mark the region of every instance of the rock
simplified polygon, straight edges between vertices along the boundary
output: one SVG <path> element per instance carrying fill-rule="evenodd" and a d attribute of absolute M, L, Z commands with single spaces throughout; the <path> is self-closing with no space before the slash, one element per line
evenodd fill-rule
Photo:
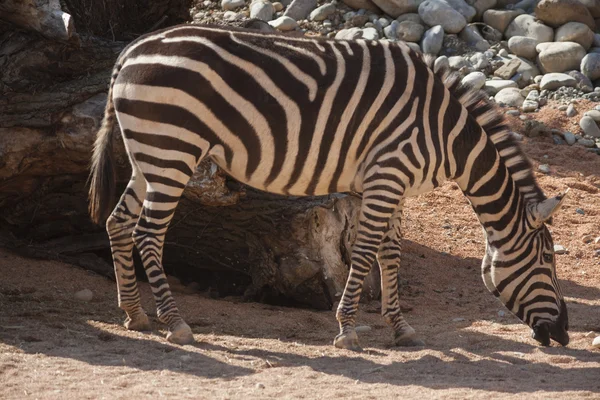
<path fill-rule="evenodd" d="M 446 33 L 457 33 L 464 29 L 467 23 L 467 21 L 463 15 L 450 6 L 450 4 L 444 0 L 425 0 L 419 5 L 418 10 L 419 15 L 421 18 L 427 25 L 432 26 L 441 25 L 443 29 Z"/>
<path fill-rule="evenodd" d="M 566 142 L 568 145 L 572 145 L 575 144 L 576 140 L 575 135 L 572 133 L 567 131 L 563 133 L 563 137 Z"/>
<path fill-rule="evenodd" d="M 600 348 L 600 336 L 597 336 L 592 342 L 592 347 L 596 348 Z"/>
<path fill-rule="evenodd" d="M 577 82 L 576 87 L 585 93 L 587 93 L 592 92 L 594 88 L 592 83 L 590 79 L 579 71 L 573 70 L 574 71 L 569 71 L 568 74 L 569 75 L 574 78 Z"/>
<path fill-rule="evenodd" d="M 580 65 L 580 69 L 583 74 L 591 80 L 595 80 L 600 78 L 600 54 L 596 53 L 591 53 L 584 56 L 581 61 Z"/>
<path fill-rule="evenodd" d="M 222 9 L 227 11 L 232 10 L 234 10 L 245 5 L 245 0 L 222 0 L 221 5 Z"/>
<path fill-rule="evenodd" d="M 537 54 L 536 47 L 539 42 L 536 39 L 523 36 L 512 36 L 508 41 L 508 46 L 511 52 L 516 55 L 532 60 L 536 58 Z"/>
<path fill-rule="evenodd" d="M 506 315 L 505 311 L 501 310 L 500 309 L 497 313 L 498 316 L 500 317 L 504 317 Z"/>
<path fill-rule="evenodd" d="M 465 321 L 465 318 L 459 317 L 455 318 L 454 319 L 453 317 L 452 322 L 460 322 Z"/>
<path fill-rule="evenodd" d="M 594 239 L 594 236 L 592 235 L 585 235 L 582 239 L 583 243 L 588 244 L 592 243 Z"/>
<path fill-rule="evenodd" d="M 521 64 L 520 60 L 516 59 L 511 59 L 509 62 L 503 65 L 494 72 L 494 76 L 507 80 L 511 78 L 517 71 Z"/>
<path fill-rule="evenodd" d="M 488 25 L 494 28 L 502 33 L 504 33 L 509 24 L 519 15 L 524 14 L 523 10 L 518 9 L 516 10 L 489 10 L 483 13 L 483 22 Z"/>
<path fill-rule="evenodd" d="M 383 29 L 385 37 L 388 39 L 393 40 L 397 40 L 397 32 L 399 24 L 400 23 L 394 20 L 392 23 Z"/>
<path fill-rule="evenodd" d="M 416 12 L 423 0 L 373 0 L 374 3 L 387 14 L 395 18 L 396 18 L 403 14 Z"/>
<path fill-rule="evenodd" d="M 433 69 L 436 73 L 439 71 L 443 69 L 447 69 L 451 66 L 449 66 L 449 61 L 448 57 L 444 56 L 437 57 L 434 63 L 434 67 Z"/>
<path fill-rule="evenodd" d="M 502 90 L 509 88 L 514 88 L 518 89 L 517 83 L 511 80 L 489 80 L 485 82 L 484 89 L 487 93 L 493 96 Z"/>
<path fill-rule="evenodd" d="M 578 139 L 576 144 L 587 148 L 595 148 L 595 141 L 591 139 L 590 139 L 580 138 L 582 139 Z"/>
<path fill-rule="evenodd" d="M 600 47 L 600 34 L 596 33 L 594 33 L 594 35 L 593 46 L 597 48 Z"/>
<path fill-rule="evenodd" d="M 569 22 L 559 27 L 555 32 L 555 41 L 560 42 L 575 42 L 580 44 L 586 50 L 590 48 L 593 43 L 594 39 L 594 34 L 587 25 L 579 22 Z"/>
<path fill-rule="evenodd" d="M 589 116 L 583 116 L 580 121 L 579 124 L 581 128 L 584 133 L 585 134 L 593 137 L 600 138 L 600 129 L 594 120 Z"/>
<path fill-rule="evenodd" d="M 85 302 L 90 302 L 93 298 L 93 292 L 89 289 L 86 289 L 88 288 L 78 291 L 74 294 L 75 299 Z"/>
<path fill-rule="evenodd" d="M 595 23 L 593 18 L 587 8 L 578 0 L 540 0 L 535 9 L 535 16 L 549 26 L 556 28 L 569 22 L 581 22 L 588 26 L 590 29 L 595 30 Z"/>
<path fill-rule="evenodd" d="M 581 215 L 585 215 L 585 211 L 584 210 L 580 208 L 576 208 L 575 212 L 576 210 L 576 214 L 577 213 Z"/>
<path fill-rule="evenodd" d="M 523 97 L 520 93 L 520 88 L 506 88 L 499 91 L 494 97 L 495 101 L 500 104 L 504 104 L 511 107 L 521 107 L 524 101 Z"/>
<path fill-rule="evenodd" d="M 576 84 L 576 80 L 572 77 L 566 74 L 562 73 L 549 73 L 544 75 L 540 83 L 540 88 L 543 90 L 554 90 L 560 87 L 566 86 L 567 87 L 574 87 Z"/>
<path fill-rule="evenodd" d="M 284 16 L 287 16 L 297 21 L 302 20 L 307 18 L 311 11 L 315 8 L 317 4 L 317 0 L 293 0 L 284 13 Z"/>
<path fill-rule="evenodd" d="M 538 109 L 539 105 L 538 101 L 528 100 L 527 99 L 523 102 L 522 107 L 523 112 L 532 112 Z"/>
<path fill-rule="evenodd" d="M 322 21 L 326 19 L 332 14 L 336 11 L 336 6 L 332 3 L 327 3 L 313 10 L 309 15 L 309 19 L 312 21 Z"/>
<path fill-rule="evenodd" d="M 272 20 L 275 11 L 273 6 L 271 2 L 267 0 L 253 0 L 250 6 L 250 18 L 254 18 L 262 20 L 267 22 Z"/>
<path fill-rule="evenodd" d="M 410 42 L 406 42 L 406 45 L 414 51 L 419 53 L 421 52 L 421 48 L 420 47 L 417 43 Z"/>
<path fill-rule="evenodd" d="M 476 11 L 476 14 L 474 19 L 478 21 L 481 21 L 485 12 L 495 7 L 497 3 L 497 0 L 475 0 L 473 4 L 472 4 Z"/>
<path fill-rule="evenodd" d="M 588 10 L 593 18 L 600 18 L 600 0 L 579 0 Z"/>
<path fill-rule="evenodd" d="M 485 53 L 476 53 L 470 57 L 470 61 L 474 69 L 479 70 L 487 68 L 490 64 L 488 58 L 483 54 Z"/>
<path fill-rule="evenodd" d="M 290 17 L 286 16 L 282 16 L 274 20 L 268 22 L 269 25 L 278 30 L 283 31 L 290 31 L 295 29 L 298 27 L 298 23 L 293 19 Z"/>
<path fill-rule="evenodd" d="M 442 47 L 443 41 L 444 33 L 443 29 L 441 25 L 436 25 L 425 32 L 422 39 L 421 43 L 421 47 L 424 53 L 437 55 L 440 51 Z"/>
<path fill-rule="evenodd" d="M 568 117 L 572 117 L 576 115 L 577 113 L 577 112 L 574 107 L 573 104 L 569 104 L 569 105 L 566 111 L 566 116 Z"/>
<path fill-rule="evenodd" d="M 343 3 L 352 8 L 357 10 L 364 9 L 370 11 L 372 11 L 377 14 L 381 14 L 381 10 L 373 1 L 369 0 L 342 0 Z"/>
<path fill-rule="evenodd" d="M 579 68 L 582 60 L 586 54 L 585 50 L 580 44 L 572 42 L 558 42 L 556 43 L 539 43 L 536 47 L 539 53 L 538 58 L 539 63 L 544 73 L 555 72 L 563 72 Z"/>
<path fill-rule="evenodd" d="M 555 244 L 554 246 L 554 250 L 555 254 L 559 254 L 559 255 L 568 253 L 567 252 L 567 249 L 563 246 L 559 244 Z"/>
<path fill-rule="evenodd" d="M 377 40 L 379 39 L 379 35 L 378 30 L 372 27 L 368 27 L 363 29 L 362 30 L 362 39 L 369 40 Z"/>
<path fill-rule="evenodd" d="M 469 24 L 459 33 L 459 38 L 465 41 L 469 47 L 473 48 L 478 51 L 484 51 L 490 48 L 490 44 L 482 37 L 478 30 L 476 26 Z"/>
<path fill-rule="evenodd" d="M 469 85 L 475 89 L 482 89 L 486 82 L 486 77 L 484 73 L 476 71 L 477 72 L 472 72 L 465 76 L 461 81 L 462 84 L 465 84 Z"/>
<path fill-rule="evenodd" d="M 463 67 L 468 66 L 468 64 L 464 57 L 460 56 L 453 56 L 448 58 L 450 68 L 457 70 L 461 69 Z"/>
<path fill-rule="evenodd" d="M 368 16 L 363 14 L 361 15 L 354 15 L 350 18 L 347 20 L 350 24 L 351 26 L 356 27 L 361 27 L 365 25 L 368 21 Z"/>
<path fill-rule="evenodd" d="M 362 38 L 362 30 L 359 28 L 355 27 L 347 29 L 343 29 L 337 32 L 334 39 L 351 40 Z"/>
<path fill-rule="evenodd" d="M 396 34 L 397 38 L 404 41 L 409 42 L 418 42 L 424 34 L 425 28 L 421 25 L 417 23 L 410 21 L 406 20 L 399 23 L 397 27 Z"/>
<path fill-rule="evenodd" d="M 476 14 L 476 9 L 471 6 L 464 0 L 445 0 L 452 8 L 460 13 L 465 18 L 467 22 L 471 22 L 473 18 Z"/>
<path fill-rule="evenodd" d="M 369 326 L 364 325 L 360 326 L 356 326 L 355 329 L 356 333 L 368 332 L 372 330 L 373 329 Z"/>
<path fill-rule="evenodd" d="M 540 43 L 547 42 L 552 42 L 554 37 L 554 32 L 552 28 L 543 24 L 530 15 L 524 14 L 517 16 L 508 26 L 505 31 L 505 36 L 509 39 L 514 36 L 523 36 L 535 39 Z"/>
<path fill-rule="evenodd" d="M 410 21 L 423 25 L 423 21 L 417 13 L 409 13 L 401 15 L 397 19 L 396 17 L 396 21 L 401 22 L 406 21 Z"/>
<path fill-rule="evenodd" d="M 258 383 L 254 386 L 258 389 L 265 389 L 265 385 L 262 383 Z"/>
<path fill-rule="evenodd" d="M 600 111 L 596 110 L 591 110 L 584 113 L 584 116 L 588 116 L 592 118 L 595 122 L 600 122 Z"/>
<path fill-rule="evenodd" d="M 543 173 L 545 174 L 549 174 L 551 172 L 550 168 L 548 164 L 542 164 L 538 166 L 538 170 Z M 556 250 L 556 246 L 555 244 L 555 248 Z"/>

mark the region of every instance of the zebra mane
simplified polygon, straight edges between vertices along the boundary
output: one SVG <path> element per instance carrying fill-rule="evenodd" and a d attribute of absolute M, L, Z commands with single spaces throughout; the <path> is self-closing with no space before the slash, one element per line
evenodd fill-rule
<path fill-rule="evenodd" d="M 507 167 L 520 192 L 526 201 L 538 203 L 546 199 L 545 195 L 534 177 L 532 165 L 514 136 L 510 131 L 503 112 L 496 103 L 491 101 L 488 96 L 483 90 L 475 89 L 471 85 L 461 83 L 462 77 L 458 72 L 454 72 L 448 67 L 443 67 L 433 72 L 443 83 L 449 91 L 467 110 L 470 116 L 474 118 L 496 147 L 500 158 Z M 435 56 L 428 54 L 423 55 L 415 52 L 422 61 L 432 70 Z"/>

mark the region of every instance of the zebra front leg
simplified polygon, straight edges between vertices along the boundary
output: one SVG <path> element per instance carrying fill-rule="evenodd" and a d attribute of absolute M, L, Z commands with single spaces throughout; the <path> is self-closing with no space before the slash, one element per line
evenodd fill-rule
<path fill-rule="evenodd" d="M 334 345 L 339 348 L 343 348 L 357 351 L 361 350 L 355 328 L 355 317 L 364 281 L 371 268 L 376 256 L 377 250 L 387 227 L 387 223 L 397 204 L 389 203 L 393 200 L 375 193 L 368 194 L 365 190 L 358 222 L 356 239 L 352 250 L 350 271 L 340 303 L 337 309 L 336 317 L 340 326 L 340 333 L 334 338 Z"/>
<path fill-rule="evenodd" d="M 405 320 L 401 312 L 398 288 L 398 273 L 400 261 L 401 247 L 401 220 L 402 208 L 398 207 L 390 219 L 387 231 L 381 243 L 377 256 L 381 272 L 381 293 L 382 315 L 385 320 L 394 330 L 394 341 L 397 346 L 421 346 L 425 343 L 416 337 L 416 332 Z"/>
<path fill-rule="evenodd" d="M 106 223 L 107 231 L 109 236 L 117 286 L 118 300 L 118 306 L 128 314 L 124 324 L 127 329 L 141 331 L 150 330 L 150 322 L 141 305 L 139 291 L 137 285 L 132 254 L 134 244 L 132 234 L 137 223 L 142 205 L 141 199 L 145 198 L 146 188 L 146 180 L 134 169 L 132 177 L 127 187 Z"/>
<path fill-rule="evenodd" d="M 171 188 L 168 194 L 159 192 L 149 186 L 147 196 L 143 204 L 141 215 L 133 235 L 136 246 L 139 251 L 155 300 L 157 311 L 157 316 L 160 321 L 168 326 L 167 341 L 178 344 L 188 344 L 194 341 L 192 331 L 180 315 L 166 278 L 162 264 L 163 249 L 165 236 L 170 222 L 173 216 L 183 190 L 178 188 Z"/>

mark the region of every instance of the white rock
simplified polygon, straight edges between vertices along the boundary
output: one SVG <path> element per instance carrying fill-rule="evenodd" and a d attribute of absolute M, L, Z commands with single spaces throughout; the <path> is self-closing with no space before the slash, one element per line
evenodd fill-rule
<path fill-rule="evenodd" d="M 595 348 L 600 348 L 600 336 L 597 336 L 592 342 L 592 346 Z"/>
<path fill-rule="evenodd" d="M 566 86 L 567 87 L 575 87 L 577 82 L 574 78 L 567 74 L 561 73 L 549 73 L 544 75 L 540 83 L 540 88 L 543 90 L 554 90 L 560 87 Z"/>
<path fill-rule="evenodd" d="M 317 0 L 293 0 L 284 13 L 284 15 L 292 18 L 297 21 L 299 21 L 307 18 L 312 10 L 317 6 Z"/>
<path fill-rule="evenodd" d="M 373 2 L 387 14 L 395 18 L 407 13 L 412 13 L 417 11 L 419 6 L 424 0 L 373 0 Z"/>
<path fill-rule="evenodd" d="M 250 6 L 250 18 L 254 18 L 262 20 L 267 22 L 272 20 L 275 11 L 273 6 L 271 2 L 266 0 L 253 0 Z"/>
<path fill-rule="evenodd" d="M 486 77 L 484 73 L 477 71 L 476 72 L 472 72 L 465 76 L 461 81 L 462 84 L 467 84 L 471 86 L 476 89 L 482 89 L 486 82 Z"/>
<path fill-rule="evenodd" d="M 421 18 L 427 25 L 432 26 L 441 25 L 446 33 L 458 33 L 466 26 L 467 22 L 464 16 L 453 8 L 449 3 L 444 0 L 426 0 L 419 5 L 418 11 Z"/>
<path fill-rule="evenodd" d="M 504 104 L 508 106 L 515 107 L 521 107 L 524 101 L 524 99 L 520 92 L 520 88 L 506 88 L 499 91 L 494 97 L 495 101 L 500 104 Z"/>
<path fill-rule="evenodd" d="M 525 13 L 524 11 L 519 9 L 513 10 L 489 10 L 483 13 L 483 22 L 488 25 L 496 29 L 502 33 L 504 33 L 509 24 L 514 20 L 517 16 Z"/>
<path fill-rule="evenodd" d="M 484 89 L 488 94 L 492 95 L 496 95 L 500 91 L 507 88 L 518 88 L 517 83 L 511 80 L 489 80 L 485 82 Z"/>
<path fill-rule="evenodd" d="M 235 21 L 242 18 L 241 15 L 233 11 L 226 11 L 223 15 L 223 19 L 227 21 Z"/>
<path fill-rule="evenodd" d="M 459 38 L 465 41 L 469 47 L 473 48 L 478 51 L 482 52 L 490 48 L 490 44 L 482 37 L 475 25 L 468 24 L 459 34 Z"/>
<path fill-rule="evenodd" d="M 555 254 L 559 254 L 559 255 L 567 253 L 567 249 L 563 246 L 559 244 L 555 244 L 554 246 L 554 250 Z"/>
<path fill-rule="evenodd" d="M 420 46 L 416 43 L 410 42 L 406 42 L 406 45 L 414 51 L 420 53 L 421 53 L 421 49 Z"/>
<path fill-rule="evenodd" d="M 438 72 L 442 69 L 448 69 L 449 67 L 449 60 L 447 56 L 439 56 L 441 57 L 437 57 L 434 63 L 434 69 L 433 67 L 434 72 Z"/>
<path fill-rule="evenodd" d="M 412 21 L 405 20 L 401 22 L 397 25 L 397 29 L 396 34 L 397 38 L 406 42 L 418 42 L 424 34 L 425 28 L 421 25 Z"/>
<path fill-rule="evenodd" d="M 576 109 L 574 108 L 573 104 L 569 104 L 569 105 L 566 111 L 566 116 L 568 117 L 572 117 L 576 115 L 577 113 Z"/>
<path fill-rule="evenodd" d="M 362 38 L 362 31 L 361 29 L 357 27 L 347 29 L 343 29 L 337 32 L 334 39 L 350 40 L 359 39 L 357 38 Z"/>
<path fill-rule="evenodd" d="M 546 42 L 552 42 L 554 37 L 554 33 L 553 29 L 543 24 L 530 15 L 526 14 L 523 14 L 516 17 L 508 26 L 505 32 L 505 36 L 509 39 L 514 36 L 524 36 L 536 39 L 539 43 Z"/>
<path fill-rule="evenodd" d="M 584 116 L 588 116 L 592 118 L 595 122 L 600 122 L 600 111 L 598 110 L 591 110 L 584 113 Z"/>
<path fill-rule="evenodd" d="M 590 48 L 594 40 L 594 35 L 591 29 L 586 25 L 582 23 L 578 22 L 569 22 L 556 29 L 555 34 L 555 42 L 575 42 L 580 44 L 586 50 Z"/>
<path fill-rule="evenodd" d="M 593 137 L 600 138 L 600 129 L 596 123 L 592 118 L 588 116 L 583 116 L 585 117 L 582 117 L 579 124 L 581 128 L 585 134 Z"/>
<path fill-rule="evenodd" d="M 254 386 L 258 389 L 265 389 L 265 385 L 262 383 L 258 383 Z"/>
<path fill-rule="evenodd" d="M 468 64 L 464 57 L 460 56 L 453 56 L 448 58 L 450 68 L 457 70 L 458 70 L 464 67 L 468 66 Z"/>
<path fill-rule="evenodd" d="M 298 28 L 298 23 L 293 19 L 287 16 L 282 16 L 274 20 L 268 22 L 268 24 L 277 29 L 281 31 L 287 31 L 294 30 L 297 26 Z"/>
<path fill-rule="evenodd" d="M 372 27 L 368 27 L 363 29 L 362 30 L 362 39 L 369 40 L 377 40 L 379 39 L 379 35 L 378 30 Z"/>
<path fill-rule="evenodd" d="M 245 5 L 245 0 L 222 0 L 221 5 L 222 9 L 227 11 L 232 10 L 234 10 Z"/>
<path fill-rule="evenodd" d="M 90 302 L 93 298 L 93 292 L 89 289 L 86 289 L 88 288 L 78 291 L 74 294 L 75 299 L 86 302 Z"/>
<path fill-rule="evenodd" d="M 536 101 L 525 99 L 525 100 L 522 105 L 522 108 L 523 112 L 532 112 L 538 109 L 539 105 L 538 101 Z"/>
<path fill-rule="evenodd" d="M 474 69 L 479 70 L 484 69 L 488 67 L 490 63 L 488 58 L 483 54 L 485 53 L 474 53 L 469 59 Z"/>
<path fill-rule="evenodd" d="M 523 36 L 512 36 L 508 41 L 508 46 L 511 52 L 516 55 L 532 60 L 535 59 L 537 55 L 536 46 L 538 42 L 536 39 Z"/>
<path fill-rule="evenodd" d="M 538 170 L 543 173 L 545 174 L 549 174 L 551 172 L 548 164 L 542 164 L 538 166 Z M 556 244 L 555 247 L 556 249 Z M 557 254 L 559 254 L 558 252 Z"/>
<path fill-rule="evenodd" d="M 578 69 L 582 60 L 586 54 L 585 50 L 580 44 L 572 42 L 557 42 L 555 43 L 541 43 L 536 46 L 536 49 L 539 53 L 538 57 L 539 63 L 544 73 L 553 72 L 565 72 L 571 70 Z"/>
<path fill-rule="evenodd" d="M 582 73 L 590 79 L 593 80 L 600 78 L 600 54 L 596 53 L 591 53 L 586 55 L 585 55 L 581 61 L 580 65 L 580 69 Z"/>
<path fill-rule="evenodd" d="M 326 19 L 332 14 L 336 11 L 336 6 L 332 3 L 327 3 L 313 10 L 309 15 L 309 19 L 312 21 L 322 21 Z"/>
<path fill-rule="evenodd" d="M 421 47 L 424 53 L 437 55 L 441 50 L 443 42 L 444 33 L 443 29 L 441 25 L 436 25 L 425 32 L 422 39 L 421 43 Z"/>

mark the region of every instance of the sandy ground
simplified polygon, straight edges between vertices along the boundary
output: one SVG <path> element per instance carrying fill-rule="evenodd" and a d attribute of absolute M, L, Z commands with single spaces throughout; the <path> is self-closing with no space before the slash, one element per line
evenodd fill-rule
<path fill-rule="evenodd" d="M 127 331 L 122 327 L 123 313 L 117 308 L 115 283 L 71 265 L 24 259 L 0 250 L 0 399 L 192 398 L 196 399 L 335 398 L 439 398 L 450 399 L 485 398 L 600 398 L 600 350 L 591 348 L 592 337 L 600 334 L 600 262 L 593 243 L 583 243 L 585 235 L 600 236 L 600 158 L 579 147 L 555 146 L 547 139 L 525 139 L 524 147 L 536 166 L 548 162 L 552 172 L 548 175 L 535 173 L 548 196 L 572 188 L 552 227 L 555 242 L 568 248 L 568 254 L 557 256 L 559 274 L 569 307 L 571 342 L 568 347 L 539 347 L 530 337 L 529 329 L 506 311 L 484 287 L 478 272 L 484 244 L 481 229 L 468 203 L 454 184 L 448 184 L 429 194 L 407 200 L 405 207 L 402 299 L 407 308 L 406 317 L 427 344 L 424 348 L 405 349 L 391 347 L 391 331 L 380 318 L 378 302 L 361 304 L 357 323 L 371 329 L 359 333 L 365 352 L 359 353 L 335 349 L 331 342 L 338 330 L 333 311 L 321 312 L 242 302 L 234 297 L 215 301 L 207 296 L 176 293 L 176 299 L 185 318 L 192 327 L 197 343 L 182 347 L 166 343 L 164 327 L 153 320 L 155 330 L 150 334 Z M 555 125 L 569 127 L 573 122 L 562 119 L 549 106 L 538 115 Z M 94 291 L 92 302 L 77 301 L 72 294 L 86 287 Z M 152 315 L 154 307 L 147 284 L 142 284 L 146 310 Z"/>

